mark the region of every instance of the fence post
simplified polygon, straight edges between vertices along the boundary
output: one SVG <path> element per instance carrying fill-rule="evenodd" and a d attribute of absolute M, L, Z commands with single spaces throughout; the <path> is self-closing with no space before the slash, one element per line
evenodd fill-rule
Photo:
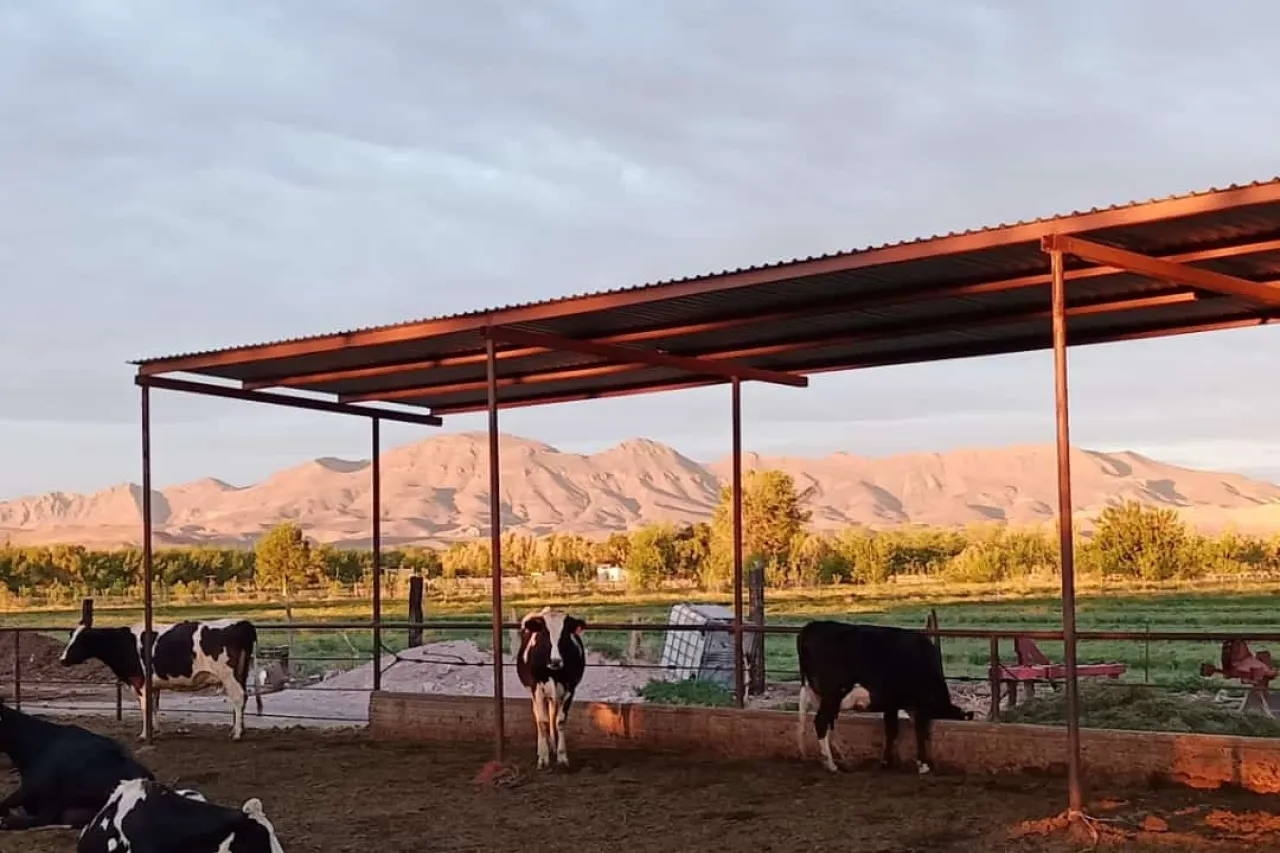
<path fill-rule="evenodd" d="M 424 591 L 424 579 L 418 574 L 409 579 L 409 621 L 414 627 L 409 628 L 408 643 L 409 648 L 421 646 L 423 642 L 423 630 L 420 626 L 424 619 L 424 607 L 423 603 Z"/>
<path fill-rule="evenodd" d="M 117 722 L 121 722 L 123 719 L 123 706 L 122 683 L 117 680 L 115 687 L 116 699 L 115 717 Z"/>
<path fill-rule="evenodd" d="M 86 598 L 82 600 L 82 607 L 80 620 L 80 624 L 86 627 L 92 627 L 94 616 L 94 598 Z"/>
<path fill-rule="evenodd" d="M 993 634 L 989 642 L 989 676 L 991 693 L 990 704 L 989 721 L 996 723 L 999 719 L 999 710 L 1001 683 L 999 675 L 999 637 Z"/>
<path fill-rule="evenodd" d="M 749 599 L 749 621 L 757 628 L 763 628 L 765 623 L 765 573 L 763 561 L 755 556 L 748 571 Z M 765 637 L 762 631 L 755 631 L 752 636 L 748 656 L 749 674 L 748 694 L 753 695 L 760 695 L 765 692 L 766 684 L 765 661 L 764 651 Z"/>
<path fill-rule="evenodd" d="M 21 666 L 20 643 L 21 631 L 14 628 L 14 683 L 14 708 L 21 711 Z"/>

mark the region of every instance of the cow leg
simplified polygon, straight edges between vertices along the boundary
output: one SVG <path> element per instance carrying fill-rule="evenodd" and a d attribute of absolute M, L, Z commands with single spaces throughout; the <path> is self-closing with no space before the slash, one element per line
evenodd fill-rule
<path fill-rule="evenodd" d="M 899 710 L 895 707 L 884 711 L 884 738 L 883 753 L 881 763 L 882 768 L 890 768 L 895 764 L 896 756 L 896 743 L 899 727 Z"/>
<path fill-rule="evenodd" d="M 929 773 L 931 769 L 930 750 L 931 724 L 932 720 L 929 716 L 916 712 L 911 714 L 914 726 L 917 751 L 917 768 L 920 775 Z"/>
<path fill-rule="evenodd" d="M 547 718 L 547 712 L 544 689 L 542 683 L 534 686 L 532 703 L 537 733 L 537 767 L 544 770 L 549 764 L 549 752 L 548 739 L 546 730 L 551 722 Z"/>
<path fill-rule="evenodd" d="M 21 807 L 27 796 L 25 789 L 20 785 L 18 788 L 0 801 L 0 816 L 3 816 L 13 809 Z"/>
<path fill-rule="evenodd" d="M 244 728 L 244 714 L 247 698 L 245 688 L 232 676 L 223 683 L 224 691 L 232 709 L 233 721 L 231 740 L 238 740 L 242 739 Z"/>
<path fill-rule="evenodd" d="M 567 766 L 569 761 L 564 730 L 567 714 L 562 687 L 555 685 L 555 697 L 550 710 L 550 720 L 553 720 L 557 754 L 557 764 L 561 766 Z"/>
<path fill-rule="evenodd" d="M 821 698 L 814 720 L 815 729 L 824 766 L 831 772 L 838 772 L 838 768 L 833 757 L 830 737 L 840 708 L 840 698 L 823 694 Z"/>

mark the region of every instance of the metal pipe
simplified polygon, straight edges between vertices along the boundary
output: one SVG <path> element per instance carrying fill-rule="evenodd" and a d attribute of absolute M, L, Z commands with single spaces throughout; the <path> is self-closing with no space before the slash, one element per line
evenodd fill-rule
<path fill-rule="evenodd" d="M 21 710 L 22 702 L 22 693 L 20 643 L 21 631 L 15 631 L 13 636 L 14 638 L 14 649 L 13 702 L 15 709 Z"/>
<path fill-rule="evenodd" d="M 149 744 L 153 741 L 154 729 L 153 653 L 154 643 L 153 560 L 153 532 L 151 474 L 151 427 L 149 386 L 140 386 L 141 402 L 142 480 L 141 484 L 143 565 L 144 607 L 144 641 L 142 645 L 142 659 L 144 671 L 145 710 L 143 730 L 144 741 Z"/>
<path fill-rule="evenodd" d="M 1056 412 L 1060 554 L 1061 560 L 1062 613 L 1067 714 L 1067 730 L 1069 815 L 1080 815 L 1082 808 L 1082 800 L 1080 764 L 1079 699 L 1077 675 L 1077 652 L 1073 534 L 1073 507 L 1071 483 L 1066 323 L 1066 303 L 1063 254 L 1059 251 L 1051 251 L 1053 348 L 1055 373 L 1055 408 Z"/>
<path fill-rule="evenodd" d="M 372 656 L 373 662 L 372 687 L 375 692 L 381 690 L 382 610 L 381 519 L 380 421 L 379 417 L 373 417 L 371 421 L 371 458 L 372 546 L 372 618 L 373 624 L 372 635 L 373 643 Z"/>
<path fill-rule="evenodd" d="M 488 413 L 491 565 L 492 587 L 492 621 L 495 760 L 502 762 L 505 758 L 505 730 L 502 639 L 503 628 L 502 559 L 501 539 L 500 472 L 497 372 L 495 341 L 491 336 L 486 338 L 488 394 Z"/>
<path fill-rule="evenodd" d="M 734 609 L 733 613 L 734 695 L 735 705 L 740 708 L 744 706 L 745 696 L 743 617 L 743 540 L 742 497 L 741 397 L 741 380 L 735 376 L 732 381 L 732 516 Z"/>

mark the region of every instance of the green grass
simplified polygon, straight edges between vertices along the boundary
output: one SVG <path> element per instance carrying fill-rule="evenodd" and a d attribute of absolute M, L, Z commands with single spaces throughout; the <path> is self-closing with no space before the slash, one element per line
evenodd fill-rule
<path fill-rule="evenodd" d="M 826 617 L 921 628 L 931 608 L 936 608 L 942 628 L 1018 630 L 1061 628 L 1061 609 L 1053 580 L 1002 585 L 964 585 L 910 579 L 873 587 L 838 586 L 799 590 L 769 590 L 766 596 L 769 624 L 801 624 L 809 619 Z M 1105 586 L 1085 580 L 1078 594 L 1077 623 L 1081 630 L 1275 631 L 1279 583 L 1115 584 Z M 1225 685 L 1218 679 L 1201 680 L 1199 664 L 1219 658 L 1216 642 L 1080 642 L 1081 662 L 1123 662 L 1129 667 L 1123 680 L 1187 688 Z M 731 595 L 678 591 L 639 596 L 618 592 L 560 593 L 553 595 L 530 593 L 507 595 L 506 609 L 517 614 L 547 604 L 567 607 L 592 623 L 664 622 L 673 602 L 694 601 L 731 604 Z M 371 659 L 372 640 L 368 630 L 293 632 L 293 658 L 334 658 L 305 664 L 309 672 L 348 667 Z M 281 604 L 249 602 L 158 606 L 156 621 L 243 616 L 259 623 L 284 622 L 286 612 Z M 989 662 L 988 640 L 943 639 L 944 665 L 950 678 L 984 678 Z M 293 606 L 293 621 L 318 623 L 367 621 L 371 617 L 368 601 L 308 601 Z M 489 622 L 488 597 L 454 595 L 447 601 L 432 598 L 427 605 L 427 618 Z M 793 679 L 796 667 L 793 636 L 785 635 L 766 639 L 766 666 L 771 680 Z M 70 625 L 77 619 L 74 610 L 50 610 L 6 612 L 2 624 L 20 626 Z M 587 629 L 588 647 L 616 660 L 624 657 L 631 641 L 627 633 Z M 489 629 L 460 631 L 441 629 L 428 632 L 427 639 L 472 639 L 486 651 L 491 645 Z M 98 624 L 125 624 L 141 621 L 140 607 L 98 609 Z M 645 660 L 656 663 L 664 640 L 661 632 L 644 632 L 639 647 Z M 383 644 L 392 651 L 405 648 L 406 631 L 384 630 Z M 406 601 L 384 601 L 385 619 L 406 619 Z M 261 630 L 261 645 L 284 645 L 288 636 L 284 630 Z M 1051 659 L 1061 660 L 1061 643 L 1043 642 L 1038 644 Z M 1002 642 L 1002 660 L 1013 660 L 1012 641 Z"/>
<path fill-rule="evenodd" d="M 728 707 L 733 705 L 733 693 L 717 683 L 704 681 L 690 681 L 675 682 L 652 680 L 638 692 L 645 700 L 656 704 L 673 705 L 692 705 L 718 707 Z"/>

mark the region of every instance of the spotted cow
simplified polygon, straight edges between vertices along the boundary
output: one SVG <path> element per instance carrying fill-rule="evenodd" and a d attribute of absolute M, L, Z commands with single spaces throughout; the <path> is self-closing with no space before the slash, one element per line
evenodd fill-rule
<path fill-rule="evenodd" d="M 166 626 L 155 626 L 152 649 L 153 667 L 153 685 L 156 690 L 191 690 L 220 683 L 231 705 L 233 716 L 232 739 L 239 740 L 243 733 L 248 677 L 253 668 L 257 636 L 255 626 L 247 620 L 219 620 L 215 621 L 185 621 Z M 61 656 L 61 663 L 68 667 L 92 659 L 100 660 L 124 683 L 132 689 L 142 709 L 144 734 L 146 729 L 147 702 L 143 658 L 145 633 L 142 626 L 102 628 L 81 624 L 74 631 Z M 262 714 L 262 699 L 256 689 L 254 693 L 258 714 Z M 153 731 L 159 732 L 158 725 L 153 723 Z"/>
<path fill-rule="evenodd" d="M 261 801 L 253 797 L 238 810 L 210 803 L 198 792 L 188 789 L 175 789 L 150 780 L 129 780 L 119 785 L 99 812 L 81 829 L 76 849 L 77 853 L 224 853 L 284 853 L 273 826 L 266 816 Z"/>
<path fill-rule="evenodd" d="M 141 764 L 117 741 L 74 725 L 59 724 L 23 713 L 0 702 L 0 751 L 8 756 L 18 775 L 18 788 L 0 801 L 0 830 L 22 830 L 56 826 L 82 827 L 106 803 L 117 786 L 126 779 L 153 779 L 151 772 Z"/>
<path fill-rule="evenodd" d="M 538 768 L 546 768 L 550 764 L 549 741 L 555 741 L 558 765 L 568 765 L 568 755 L 563 727 L 576 689 L 584 674 L 586 663 L 586 651 L 581 637 L 586 627 L 585 621 L 545 606 L 541 611 L 528 613 L 521 621 L 520 643 L 516 664 L 518 678 L 531 693 L 537 734 Z"/>

